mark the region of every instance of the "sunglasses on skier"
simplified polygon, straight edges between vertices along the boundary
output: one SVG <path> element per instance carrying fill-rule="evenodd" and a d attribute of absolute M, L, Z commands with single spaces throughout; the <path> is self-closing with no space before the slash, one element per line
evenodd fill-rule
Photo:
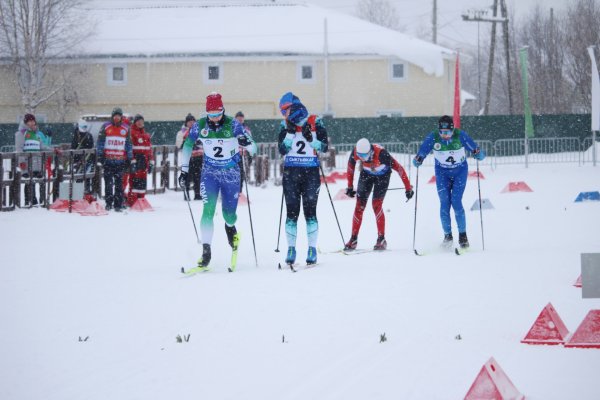
<path fill-rule="evenodd" d="M 292 104 L 293 103 L 288 103 L 281 106 L 280 111 L 283 117 L 287 116 L 287 113 L 290 108 Z"/>
<path fill-rule="evenodd" d="M 360 153 L 358 152 L 356 153 L 359 158 L 363 160 L 368 160 L 370 156 L 371 152 L 370 150 L 369 152 L 365 153 Z"/>
<path fill-rule="evenodd" d="M 223 111 L 219 111 L 221 112 L 213 113 L 207 113 L 207 116 L 210 118 L 216 118 L 221 116 L 222 114 L 223 116 Z"/>
<path fill-rule="evenodd" d="M 440 129 L 439 131 L 440 135 L 445 137 L 447 138 L 451 136 L 453 132 L 452 130 L 448 129 Z"/>

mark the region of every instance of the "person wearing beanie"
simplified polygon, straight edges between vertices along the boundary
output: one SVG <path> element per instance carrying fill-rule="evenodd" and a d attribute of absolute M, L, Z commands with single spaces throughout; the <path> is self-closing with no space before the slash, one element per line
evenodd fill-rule
<path fill-rule="evenodd" d="M 144 126 L 145 120 L 141 114 L 136 114 L 133 120 L 133 124 L 130 129 L 130 136 L 132 143 L 132 147 L 133 159 L 131 165 L 131 170 L 129 186 L 129 191 L 127 197 L 127 202 L 130 207 L 134 205 L 137 199 L 144 199 L 147 187 L 147 174 L 152 172 L 154 165 L 154 160 L 152 148 L 151 137 L 149 133 L 145 131 Z"/>
<path fill-rule="evenodd" d="M 97 165 L 104 168 L 105 196 L 106 210 L 110 210 L 114 208 L 115 212 L 122 212 L 124 205 L 124 199 L 123 176 L 126 171 L 128 166 L 135 163 L 130 135 L 129 134 L 129 126 L 123 122 L 123 113 L 121 109 L 117 107 L 111 112 L 111 121 L 104 123 L 100 130 L 96 145 L 96 157 Z"/>
<path fill-rule="evenodd" d="M 81 118 L 75 125 L 71 142 L 71 150 L 90 150 L 94 148 L 94 140 L 92 135 L 90 132 L 90 126 L 89 122 Z M 95 154 L 75 154 L 73 158 L 74 167 L 73 167 L 76 173 L 83 173 L 84 171 L 89 178 L 86 178 L 84 184 L 84 193 L 87 195 L 92 193 L 92 172 L 95 161 Z"/>
<path fill-rule="evenodd" d="M 414 193 L 409 179 L 404 169 L 397 160 L 393 158 L 389 152 L 379 144 L 371 144 L 367 138 L 361 138 L 350 154 L 347 169 L 347 185 L 346 194 L 350 197 L 357 197 L 356 206 L 354 211 L 351 236 L 343 251 L 351 251 L 356 249 L 359 231 L 369 195 L 373 191 L 372 205 L 376 220 L 378 235 L 374 250 L 384 250 L 388 247 L 385 237 L 385 216 L 382 205 L 388 188 L 392 170 L 397 172 L 404 184 L 407 201 L 413 197 Z M 363 164 L 358 180 L 357 191 L 353 189 L 355 167 L 358 160 Z"/>
<path fill-rule="evenodd" d="M 184 200 L 189 199 L 189 192 L 191 184 L 193 184 L 194 196 L 194 200 L 202 200 L 202 195 L 200 189 L 200 187 L 203 159 L 203 148 L 201 140 L 197 139 L 193 146 L 191 158 L 189 164 L 189 171 L 188 178 L 184 192 Z M 196 121 L 195 117 L 189 112 L 185 119 L 184 124 L 176 136 L 176 145 L 179 150 L 183 149 L 184 140 L 189 136 L 189 130 Z"/>
<path fill-rule="evenodd" d="M 280 111 L 283 117 L 278 141 L 280 154 L 284 155 L 283 190 L 287 211 L 285 228 L 288 245 L 285 261 L 290 266 L 295 263 L 296 257 L 297 222 L 300 214 L 300 206 L 302 202 L 306 225 L 308 241 L 308 248 L 306 261 L 308 265 L 317 263 L 317 252 L 318 222 L 316 212 L 319 191 L 321 182 L 319 173 L 320 169 L 319 152 L 327 152 L 328 146 L 328 135 L 321 119 L 309 113 L 298 97 L 289 91 L 283 95 L 279 103 Z"/>
<path fill-rule="evenodd" d="M 419 149 L 413 160 L 413 165 L 419 168 L 428 154 L 433 150 L 435 161 L 435 171 L 437 191 L 440 201 L 440 217 L 444 235 L 442 246 L 448 248 L 452 247 L 453 239 L 451 226 L 450 207 L 454 210 L 459 236 L 458 245 L 464 249 L 470 247 L 466 232 L 466 218 L 462 200 L 467 181 L 468 173 L 467 152 L 471 153 L 476 160 L 480 161 L 485 158 L 485 153 L 465 131 L 455 128 L 452 117 L 445 115 L 438 120 L 438 129 L 428 134 Z"/>
<path fill-rule="evenodd" d="M 252 156 L 246 151 L 242 148 L 240 148 L 241 155 L 242 155 L 240 163 L 245 165 L 240 165 L 240 168 L 245 172 L 242 175 L 240 184 L 241 184 L 240 192 L 242 188 L 244 180 L 248 180 L 250 175 L 250 168 L 252 161 Z M 245 116 L 242 111 L 238 111 L 235 115 L 235 118 L 242 126 L 246 135 L 252 137 L 251 131 L 249 127 L 245 122 Z"/>
<path fill-rule="evenodd" d="M 25 184 L 25 191 L 24 195 L 25 203 L 27 207 L 38 205 L 38 200 L 36 194 L 36 184 L 31 181 L 30 178 L 42 178 L 43 174 L 42 157 L 38 153 L 50 150 L 50 140 L 39 130 L 35 116 L 27 112 L 23 117 L 24 128 L 23 132 L 17 132 L 16 137 L 16 147 L 17 151 L 25 153 L 33 153 L 31 160 L 31 165 L 28 164 L 30 159 L 29 157 L 19 159 L 19 167 L 23 172 L 22 176 L 24 180 L 29 182 Z M 40 186 L 40 200 L 43 204 L 44 194 L 42 188 Z M 30 169 L 32 176 L 29 174 Z"/>
<path fill-rule="evenodd" d="M 204 205 L 200 224 L 203 247 L 202 257 L 192 272 L 207 271 L 212 256 L 211 247 L 213 237 L 214 225 L 213 220 L 216 209 L 217 199 L 220 192 L 222 205 L 222 214 L 225 221 L 225 229 L 229 243 L 233 251 L 230 268 L 230 272 L 234 271 L 236 266 L 237 252 L 240 236 L 236 229 L 238 197 L 240 192 L 240 146 L 252 154 L 256 153 L 256 145 L 250 136 L 246 135 L 242 126 L 233 118 L 226 115 L 221 95 L 217 93 L 212 93 L 206 97 L 206 117 L 199 120 L 193 124 L 183 145 L 182 165 L 179 180 L 180 187 L 185 190 L 188 179 L 190 161 L 195 143 L 199 139 L 203 146 L 204 152 L 201 183 L 201 191 Z"/>

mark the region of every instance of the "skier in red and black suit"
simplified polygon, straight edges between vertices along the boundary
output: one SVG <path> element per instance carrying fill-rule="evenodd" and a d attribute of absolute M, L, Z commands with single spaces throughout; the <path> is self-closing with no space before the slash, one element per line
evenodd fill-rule
<path fill-rule="evenodd" d="M 132 163 L 130 178 L 129 191 L 127 197 L 127 201 L 130 207 L 135 203 L 138 198 L 145 198 L 147 183 L 147 174 L 151 172 L 154 166 L 154 160 L 150 134 L 144 130 L 144 117 L 138 113 L 134 118 L 133 123 L 130 129 L 130 133 L 132 145 L 134 163 Z"/>
<path fill-rule="evenodd" d="M 357 196 L 357 200 L 353 218 L 351 238 L 343 249 L 347 251 L 356 249 L 358 235 L 369 195 L 373 191 L 372 205 L 376 218 L 378 237 L 373 250 L 385 250 L 387 246 L 385 238 L 385 217 L 382 206 L 388 188 L 392 170 L 397 171 L 404 184 L 407 201 L 413 197 L 414 193 L 410 182 L 403 167 L 391 155 L 388 151 L 378 144 L 372 144 L 365 138 L 361 138 L 349 156 L 347 171 L 348 186 L 345 193 L 351 197 Z M 355 166 L 357 161 L 362 161 L 362 170 L 358 178 L 357 192 L 353 187 Z"/>

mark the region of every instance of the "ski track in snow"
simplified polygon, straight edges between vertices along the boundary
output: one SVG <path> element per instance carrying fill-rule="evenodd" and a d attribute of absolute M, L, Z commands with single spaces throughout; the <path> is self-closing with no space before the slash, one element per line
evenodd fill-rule
<path fill-rule="evenodd" d="M 180 192 L 148 197 L 156 212 L 86 217 L 37 209 L 0 213 L 0 242 L 4 248 L 0 273 L 0 342 L 4 344 L 0 361 L 2 399 L 213 399 L 452 399 L 464 397 L 483 364 L 493 355 L 522 394 L 531 399 L 599 399 L 597 374 L 600 369 L 600 350 L 526 345 L 520 343 L 544 306 L 550 301 L 572 333 L 590 309 L 600 309 L 600 299 L 581 299 L 581 289 L 571 286 L 580 273 L 580 252 L 599 252 L 600 203 L 573 203 L 578 192 L 600 190 L 597 167 L 560 164 L 482 168 L 481 193 L 496 209 L 483 211 L 486 250 L 482 252 L 479 211 L 468 211 L 477 197 L 477 180 L 469 180 L 464 198 L 471 251 L 459 257 L 451 251 L 438 250 L 442 237 L 436 186 L 428 183 L 434 168 L 420 169 L 416 248 L 425 255 L 417 258 L 412 251 L 414 198 L 407 204 L 401 191 L 389 192 L 384 203 L 389 251 L 364 253 L 351 257 L 334 252 L 342 243 L 327 194 L 322 190 L 317 211 L 320 224 L 318 266 L 293 274 L 283 263 L 287 246 L 283 228 L 279 253 L 275 253 L 282 187 L 250 188 L 259 265 L 255 267 L 247 206 L 239 206 L 237 227 L 242 234 L 236 272 L 226 272 L 231 256 L 220 211 L 216 212 L 211 271 L 183 279 L 179 268 L 194 266 L 203 249 L 196 242 L 188 209 Z M 358 248 L 371 249 L 378 235 L 370 202 L 364 215 Z M 348 240 L 355 201 L 334 201 L 344 236 Z M 300 215 L 297 260 L 303 265 L 307 247 L 304 219 Z M 526 181 L 534 193 L 499 193 L 510 181 Z M 202 202 L 191 202 L 195 220 L 200 221 Z M 189 343 L 176 343 L 175 336 L 191 334 Z M 346 184 L 330 184 L 332 197 Z M 401 186 L 401 180 L 394 174 L 389 187 Z M 388 341 L 378 343 L 384 331 Z"/>

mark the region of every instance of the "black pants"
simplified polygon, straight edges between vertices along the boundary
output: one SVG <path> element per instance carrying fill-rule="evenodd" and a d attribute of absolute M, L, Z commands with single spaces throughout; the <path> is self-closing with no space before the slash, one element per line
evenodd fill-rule
<path fill-rule="evenodd" d="M 124 195 L 123 192 L 123 175 L 125 168 L 125 162 L 120 163 L 104 163 L 104 170 L 105 194 L 105 200 L 107 205 L 117 208 L 122 208 Z"/>
<path fill-rule="evenodd" d="M 374 175 L 366 173 L 362 171 L 359 176 L 357 187 L 357 197 L 366 201 L 373 190 L 373 199 L 384 198 L 386 194 L 389 184 L 391 173 L 387 173 L 382 175 Z"/>
<path fill-rule="evenodd" d="M 316 210 L 320 186 L 320 182 L 319 167 L 285 167 L 283 177 L 283 190 L 286 203 L 287 215 L 287 220 L 297 221 L 299 216 L 301 200 L 304 214 L 306 220 L 312 219 L 316 219 Z"/>
<path fill-rule="evenodd" d="M 32 182 L 33 183 L 26 183 L 24 186 L 24 197 L 26 206 L 33 205 L 38 205 L 38 200 L 36 196 L 36 184 Z M 42 178 L 42 172 L 38 171 L 33 171 L 32 174 L 33 178 Z M 42 186 L 40 186 L 40 200 L 43 204 L 44 195 Z M 29 173 L 24 173 L 22 178 L 29 178 Z"/>
<path fill-rule="evenodd" d="M 200 190 L 201 174 L 202 173 L 203 155 L 198 157 L 191 157 L 190 161 L 189 170 L 188 180 L 186 185 L 186 189 L 189 190 L 192 183 L 193 183 L 194 193 L 196 198 L 201 196 Z"/>

